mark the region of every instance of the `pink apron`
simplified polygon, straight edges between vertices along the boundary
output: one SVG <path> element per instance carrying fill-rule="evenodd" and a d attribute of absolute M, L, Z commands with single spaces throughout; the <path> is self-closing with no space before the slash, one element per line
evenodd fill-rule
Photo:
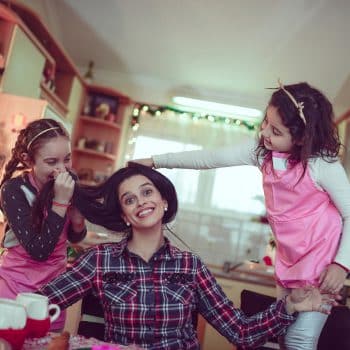
<path fill-rule="evenodd" d="M 69 221 L 67 220 L 54 250 L 47 260 L 42 262 L 34 260 L 30 256 L 21 245 L 10 248 L 0 257 L 0 297 L 6 298 L 15 299 L 19 292 L 34 292 L 60 274 L 66 271 L 67 259 L 67 232 Z M 60 316 L 51 326 L 51 330 L 58 330 L 63 329 L 65 321 L 65 311 L 61 310 Z M 35 185 L 30 178 L 33 185 Z"/>
<path fill-rule="evenodd" d="M 66 232 L 62 233 L 54 251 L 46 261 L 42 262 L 33 260 L 21 245 L 10 248 L 5 252 L 0 261 L 0 297 L 6 298 L 15 299 L 19 292 L 34 292 L 60 274 L 66 271 L 67 241 Z M 61 312 L 60 317 L 52 324 L 51 329 L 54 330 L 63 329 L 65 320 L 65 312 Z"/>
<path fill-rule="evenodd" d="M 300 163 L 293 167 L 287 164 L 288 154 L 284 153 L 273 152 L 274 171 L 272 168 L 272 162 L 264 162 L 262 169 L 263 173 L 263 183 L 268 219 L 276 239 L 277 245 L 275 267 L 277 281 L 283 288 L 291 288 L 302 287 L 306 285 L 313 285 L 318 286 L 318 279 L 321 273 L 333 260 L 337 251 L 342 230 L 342 218 L 327 193 L 317 188 L 310 176 L 308 166 L 304 176 L 300 179 L 303 173 L 303 168 Z"/>

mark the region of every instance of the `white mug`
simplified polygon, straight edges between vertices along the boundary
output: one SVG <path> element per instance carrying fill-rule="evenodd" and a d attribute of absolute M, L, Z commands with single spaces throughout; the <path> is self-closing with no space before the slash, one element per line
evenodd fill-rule
<path fill-rule="evenodd" d="M 20 304 L 13 300 L 5 298 L 0 298 L 0 330 L 11 329 L 9 328 L 16 329 L 22 329 L 26 326 L 27 316 L 26 311 L 23 305 Z"/>
<path fill-rule="evenodd" d="M 17 294 L 16 301 L 24 306 L 26 310 L 28 318 L 35 320 L 44 320 L 49 317 L 51 323 L 55 321 L 59 317 L 60 313 L 60 309 L 58 305 L 54 304 L 49 304 L 48 297 L 42 295 L 26 292 Z M 55 313 L 51 315 L 50 312 L 51 310 L 55 310 Z"/>

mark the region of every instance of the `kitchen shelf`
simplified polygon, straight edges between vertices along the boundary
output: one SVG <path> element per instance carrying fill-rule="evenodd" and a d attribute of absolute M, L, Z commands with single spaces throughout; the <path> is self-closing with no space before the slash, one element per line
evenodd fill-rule
<path fill-rule="evenodd" d="M 74 148 L 74 151 L 83 155 L 91 156 L 105 159 L 114 161 L 116 160 L 116 156 L 112 154 L 100 152 L 91 149 L 81 148 Z"/>
<path fill-rule="evenodd" d="M 67 115 L 68 110 L 67 106 L 60 98 L 57 94 L 51 90 L 42 82 L 40 85 L 41 91 L 41 97 L 49 102 L 53 107 L 57 109 L 58 113 L 63 116 Z"/>
<path fill-rule="evenodd" d="M 97 125 L 98 126 L 102 126 L 119 130 L 121 129 L 121 125 L 118 123 L 113 122 L 101 119 L 99 119 L 93 116 L 85 116 L 85 115 L 80 117 L 81 121 Z"/>

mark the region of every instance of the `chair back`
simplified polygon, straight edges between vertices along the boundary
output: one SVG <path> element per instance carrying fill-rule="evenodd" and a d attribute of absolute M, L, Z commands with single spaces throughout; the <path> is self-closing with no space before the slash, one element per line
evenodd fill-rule
<path fill-rule="evenodd" d="M 322 331 L 319 339 L 318 346 L 317 350 L 327 350 L 331 349 L 336 350 L 350 350 L 350 310 L 348 306 L 344 306 L 333 307 L 333 308 Z"/>
<path fill-rule="evenodd" d="M 251 316 L 262 311 L 266 310 L 272 303 L 276 301 L 276 297 L 273 297 L 248 290 L 243 290 L 241 293 L 241 309 L 247 316 Z M 271 337 L 264 345 L 255 349 L 259 350 L 279 349 L 278 340 Z M 237 348 L 239 350 L 242 348 Z"/>

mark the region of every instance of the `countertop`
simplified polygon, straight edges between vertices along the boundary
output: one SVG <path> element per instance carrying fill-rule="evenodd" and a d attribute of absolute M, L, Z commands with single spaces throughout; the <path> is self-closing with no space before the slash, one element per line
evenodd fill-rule
<path fill-rule="evenodd" d="M 246 261 L 239 265 L 236 265 L 237 267 L 228 272 L 224 272 L 223 269 L 216 266 L 212 266 L 208 265 L 209 269 L 213 273 L 215 277 L 222 278 L 256 284 L 268 286 L 275 286 L 274 273 L 273 267 L 268 267 L 263 264 Z"/>
<path fill-rule="evenodd" d="M 241 281 L 246 282 L 269 286 L 275 286 L 274 273 L 274 267 L 269 267 L 263 264 L 245 261 L 229 272 L 224 272 L 223 268 L 216 266 L 207 265 L 212 273 L 213 273 L 215 277 Z M 344 282 L 344 286 L 350 288 L 350 273 L 348 277 Z"/>

